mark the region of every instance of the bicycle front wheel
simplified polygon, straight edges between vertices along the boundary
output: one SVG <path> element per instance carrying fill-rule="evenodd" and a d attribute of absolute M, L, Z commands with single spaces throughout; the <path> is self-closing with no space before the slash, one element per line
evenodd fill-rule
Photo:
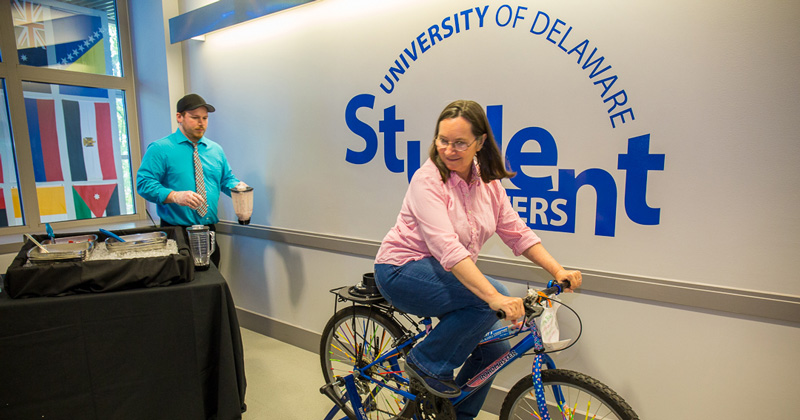
<path fill-rule="evenodd" d="M 572 371 L 560 369 L 542 370 L 542 383 L 550 420 L 586 419 L 609 420 L 638 420 L 639 418 L 627 403 L 619 395 L 602 383 L 584 374 Z M 530 375 L 515 383 L 503 402 L 500 418 L 502 420 L 540 419 L 544 418 L 538 407 L 535 395 L 535 385 Z"/>
<path fill-rule="evenodd" d="M 351 374 L 354 367 L 363 368 L 391 349 L 395 339 L 403 337 L 403 330 L 397 322 L 379 310 L 364 306 L 354 306 L 340 309 L 329 321 L 323 331 L 320 347 L 321 365 L 326 383 L 332 383 L 338 378 Z M 398 362 L 398 356 L 363 371 L 363 376 L 355 379 L 361 402 L 369 419 L 382 420 L 397 419 L 414 409 L 412 404 L 406 404 L 406 400 L 391 390 L 378 385 L 369 380 L 367 376 L 379 382 L 399 389 L 408 390 L 407 382 Z M 336 385 L 335 391 L 339 397 L 346 393 L 345 387 Z M 352 413 L 352 407 L 348 399 L 347 403 Z"/>

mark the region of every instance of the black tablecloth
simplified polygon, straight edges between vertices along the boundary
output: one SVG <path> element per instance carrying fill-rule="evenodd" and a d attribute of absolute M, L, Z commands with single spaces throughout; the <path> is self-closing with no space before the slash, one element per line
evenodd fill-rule
<path fill-rule="evenodd" d="M 196 272 L 194 282 L 168 286 L 118 292 L 56 297 L 12 299 L 0 292 L 0 419 L 26 420 L 135 419 L 239 419 L 244 408 L 245 380 L 242 342 L 234 305 L 227 283 L 213 265 L 208 271 Z"/>

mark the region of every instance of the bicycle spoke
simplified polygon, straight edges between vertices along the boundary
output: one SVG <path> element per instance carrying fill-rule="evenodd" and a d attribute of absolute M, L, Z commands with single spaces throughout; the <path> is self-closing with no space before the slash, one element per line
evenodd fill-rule
<path fill-rule="evenodd" d="M 350 337 L 354 337 L 355 338 L 351 331 L 348 332 L 350 332 L 350 336 L 345 335 L 345 331 L 341 330 L 343 329 L 338 329 L 337 332 L 337 341 L 344 346 L 345 342 L 341 342 L 341 338 L 345 340 L 347 345 L 354 347 L 354 343 L 350 341 Z"/>
<path fill-rule="evenodd" d="M 336 377 L 346 377 L 357 369 L 361 372 L 354 378 L 357 394 L 352 398 L 360 399 L 368 420 L 398 420 L 405 417 L 408 410 L 405 399 L 386 386 L 407 390 L 407 381 L 403 380 L 403 370 L 398 367 L 398 359 L 404 353 L 395 353 L 391 358 L 375 364 L 376 359 L 386 352 L 393 351 L 392 346 L 396 339 L 405 335 L 401 326 L 385 314 L 367 307 L 357 307 L 340 310 L 324 329 L 321 350 L 323 372 L 328 383 L 334 382 Z M 347 393 L 341 383 L 337 384 L 334 389 L 340 395 Z M 346 404 L 351 407 L 351 402 L 347 399 Z"/>
<path fill-rule="evenodd" d="M 523 411 L 527 415 L 524 417 L 519 414 L 514 413 L 514 417 L 517 419 L 523 419 L 528 420 L 532 418 L 537 420 L 541 420 L 536 408 L 536 401 L 534 393 L 532 391 L 528 393 L 528 398 L 522 399 L 524 400 L 520 402 L 525 404 L 525 407 L 518 407 L 518 409 Z"/>
<path fill-rule="evenodd" d="M 356 356 L 355 352 L 350 351 L 350 348 L 356 348 L 355 344 L 351 341 L 349 337 L 345 335 L 341 329 L 336 329 L 336 337 L 333 337 L 339 345 L 347 350 L 346 352 L 331 344 L 331 346 L 339 350 L 344 354 L 349 357 L 353 360 L 355 360 Z M 353 341 L 355 341 L 355 337 L 351 331 L 351 336 L 354 337 Z"/>
<path fill-rule="evenodd" d="M 629 420 L 638 418 L 623 399 L 612 390 L 598 381 L 581 373 L 560 369 L 542 370 L 542 381 L 541 385 L 535 385 L 530 377 L 522 379 L 509 391 L 509 395 L 503 405 L 504 418 L 532 420 L 541 420 L 545 414 L 540 411 L 536 396 L 536 388 L 544 389 L 544 396 L 547 413 L 552 420 Z"/>
<path fill-rule="evenodd" d="M 332 347 L 337 350 L 338 350 L 347 357 L 349 358 L 351 363 L 355 362 L 355 358 L 350 354 L 349 354 L 338 347 L 332 344 L 331 343 L 331 347 Z M 332 359 L 331 360 L 341 361 L 342 360 Z M 330 354 L 334 354 L 331 350 Z"/>

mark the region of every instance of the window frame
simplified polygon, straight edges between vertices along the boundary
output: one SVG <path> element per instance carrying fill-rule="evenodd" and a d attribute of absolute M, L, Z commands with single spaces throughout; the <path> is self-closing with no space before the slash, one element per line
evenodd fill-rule
<path fill-rule="evenodd" d="M 135 210 L 135 214 L 104 217 L 102 224 L 109 225 L 138 222 L 147 219 L 145 200 L 135 192 L 135 175 L 141 161 L 141 150 L 131 40 L 128 0 L 116 0 L 118 37 L 123 77 L 102 75 L 20 65 L 16 51 L 16 41 L 13 25 L 7 24 L 0 25 L 0 49 L 3 59 L 0 63 L 0 78 L 5 80 L 9 114 L 19 179 L 19 190 L 25 225 L 0 228 L 0 238 L 12 235 L 45 231 L 45 224 L 41 223 L 24 99 L 23 81 L 65 85 L 72 85 L 124 91 L 127 122 L 130 161 Z M 57 230 L 66 231 L 100 224 L 97 218 L 52 222 L 52 226 Z M 0 0 L 0 22 L 10 23 L 12 14 L 10 0 Z"/>

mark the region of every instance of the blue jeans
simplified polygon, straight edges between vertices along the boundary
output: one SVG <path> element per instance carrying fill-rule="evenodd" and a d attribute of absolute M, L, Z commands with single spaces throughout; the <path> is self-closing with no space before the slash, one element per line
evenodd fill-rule
<path fill-rule="evenodd" d="M 508 351 L 510 347 L 506 340 L 477 347 L 486 332 L 501 326 L 493 310 L 467 288 L 450 272 L 446 271 L 436 259 L 430 257 L 401 266 L 375 264 L 375 277 L 377 286 L 387 301 L 400 310 L 420 316 L 437 317 L 440 321 L 427 337 L 413 348 L 407 358 L 426 374 L 444 380 L 453 379 L 453 372 L 458 366 L 462 367 L 454 381 L 460 386 Z M 490 388 L 491 380 L 486 385 L 462 402 L 457 408 L 458 419 L 471 419 L 478 415 Z M 506 287 L 494 279 L 486 277 L 501 294 L 510 295 Z"/>

